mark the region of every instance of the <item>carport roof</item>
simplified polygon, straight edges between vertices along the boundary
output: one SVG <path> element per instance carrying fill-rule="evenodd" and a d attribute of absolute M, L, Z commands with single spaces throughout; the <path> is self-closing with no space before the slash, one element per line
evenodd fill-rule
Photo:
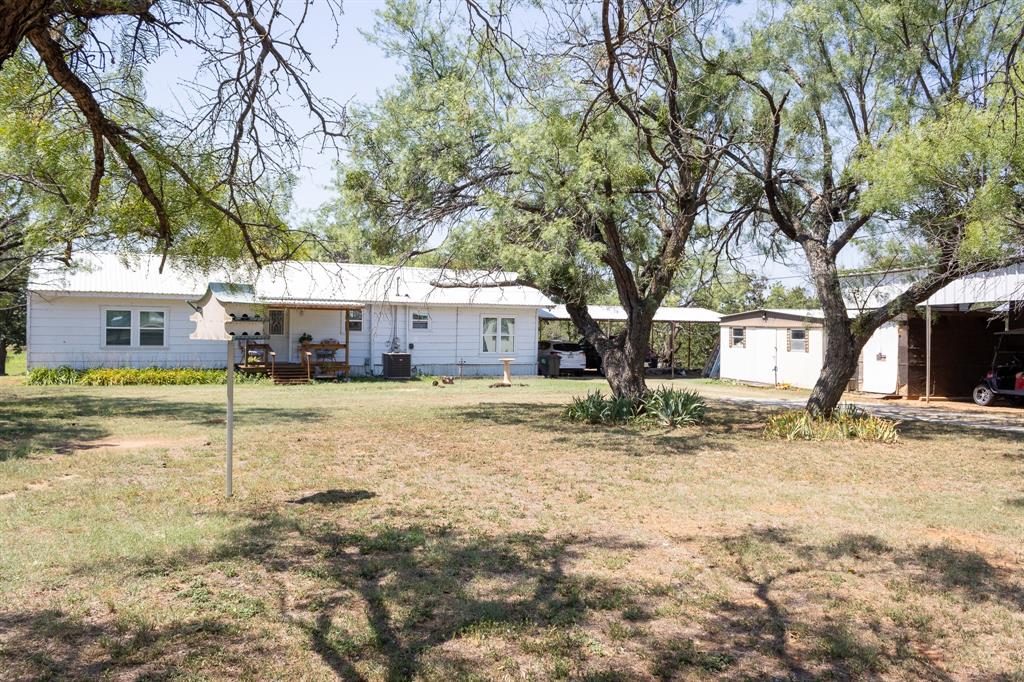
<path fill-rule="evenodd" d="M 974 304 L 1012 301 L 1024 299 L 1024 263 L 1000 269 L 967 275 L 945 286 L 920 305 L 956 307 Z M 904 269 L 891 271 L 854 273 L 843 276 L 844 294 L 855 307 L 871 308 L 883 305 L 904 291 L 915 281 L 921 277 L 921 271 L 916 269 Z"/>
<path fill-rule="evenodd" d="M 683 322 L 706 323 L 718 323 L 722 316 L 718 313 L 705 308 L 695 307 L 686 307 L 664 306 L 657 310 L 654 317 L 654 322 Z M 588 311 L 595 321 L 623 321 L 627 319 L 623 306 L 593 305 L 588 305 Z M 557 305 L 550 308 L 541 308 L 538 317 L 542 320 L 567 320 L 571 319 L 564 305 Z"/>

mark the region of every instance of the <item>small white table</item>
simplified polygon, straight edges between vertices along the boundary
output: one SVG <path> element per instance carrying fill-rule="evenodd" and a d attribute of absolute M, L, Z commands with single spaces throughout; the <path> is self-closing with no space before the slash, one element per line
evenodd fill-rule
<path fill-rule="evenodd" d="M 507 385 L 512 385 L 511 376 L 510 365 L 516 358 L 502 358 L 500 359 L 503 364 L 503 378 L 502 382 Z"/>

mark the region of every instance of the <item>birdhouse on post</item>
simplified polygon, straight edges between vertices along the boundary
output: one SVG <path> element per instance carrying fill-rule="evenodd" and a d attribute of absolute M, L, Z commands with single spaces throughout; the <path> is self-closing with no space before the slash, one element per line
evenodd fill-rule
<path fill-rule="evenodd" d="M 218 340 L 227 342 L 226 470 L 226 496 L 233 496 L 233 413 L 234 355 L 235 341 L 263 338 L 263 321 L 258 312 L 258 303 L 253 286 L 225 283 L 210 283 L 204 295 L 197 301 L 188 302 L 195 311 L 189 318 L 197 325 L 189 338 L 193 340 Z"/>
<path fill-rule="evenodd" d="M 190 336 L 191 340 L 241 340 L 247 338 L 260 338 L 263 334 L 263 321 L 258 312 L 259 305 L 253 286 L 227 283 L 210 283 L 206 292 L 200 299 L 189 304 L 195 311 L 190 318 L 197 326 Z"/>

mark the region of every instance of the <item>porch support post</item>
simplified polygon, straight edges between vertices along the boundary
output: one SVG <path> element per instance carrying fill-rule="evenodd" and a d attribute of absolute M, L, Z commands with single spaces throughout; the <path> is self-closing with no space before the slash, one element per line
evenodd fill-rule
<path fill-rule="evenodd" d="M 344 331 L 345 349 L 344 360 L 345 368 L 344 372 L 346 379 L 350 376 L 350 351 L 349 353 L 350 343 L 349 314 L 349 310 L 345 309 L 343 312 L 343 317 L 342 322 Z"/>
<path fill-rule="evenodd" d="M 931 377 L 932 355 L 932 314 L 930 305 L 926 305 L 926 323 L 925 352 L 926 356 L 925 379 L 925 401 L 930 403 L 931 391 Z"/>
<path fill-rule="evenodd" d="M 233 496 L 233 399 L 234 377 L 234 339 L 227 341 L 227 358 L 226 433 L 226 496 L 229 498 Z"/>

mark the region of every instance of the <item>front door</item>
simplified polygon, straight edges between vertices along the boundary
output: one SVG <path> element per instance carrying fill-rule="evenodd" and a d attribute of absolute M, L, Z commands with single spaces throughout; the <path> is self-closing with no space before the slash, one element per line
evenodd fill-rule
<path fill-rule="evenodd" d="M 269 344 L 276 353 L 276 358 L 278 362 L 290 362 L 290 348 L 288 332 L 288 314 L 286 309 L 270 309 L 268 312 L 267 331 Z"/>

